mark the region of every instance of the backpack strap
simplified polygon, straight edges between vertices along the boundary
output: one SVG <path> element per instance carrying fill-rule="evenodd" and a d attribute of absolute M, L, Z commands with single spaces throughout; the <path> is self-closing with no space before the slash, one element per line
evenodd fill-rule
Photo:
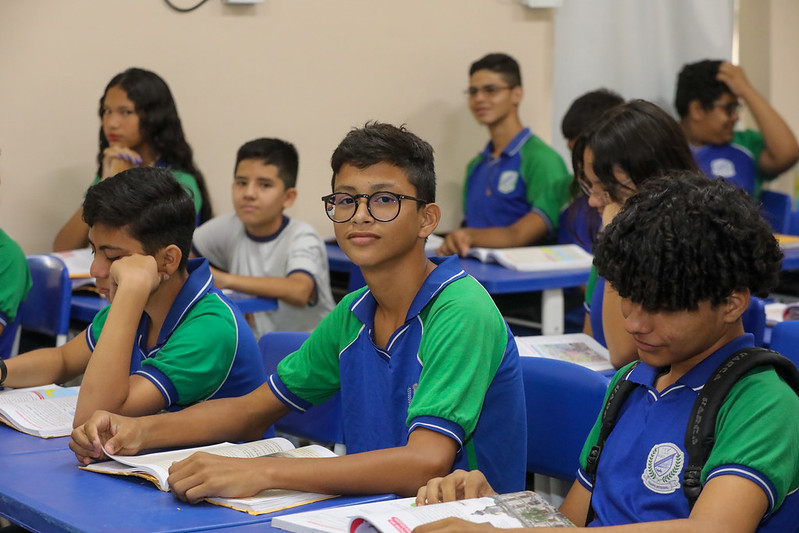
<path fill-rule="evenodd" d="M 630 374 L 639 363 L 637 360 L 620 380 L 619 379 L 609 394 L 601 415 L 601 423 L 600 430 L 597 442 L 590 451 L 586 459 L 586 472 L 590 478 L 593 487 L 596 481 L 596 474 L 600 457 L 606 441 L 609 435 L 615 426 L 622 406 L 631 392 L 637 385 L 627 379 Z M 595 514 L 592 506 L 589 500 L 588 513 L 586 519 L 586 525 L 593 521 Z"/>
<path fill-rule="evenodd" d="M 703 387 L 693 406 L 686 431 L 684 445 L 687 457 L 687 463 L 683 473 L 683 490 L 689 502 L 689 509 L 692 509 L 702 490 L 701 473 L 715 442 L 715 428 L 718 412 L 728 393 L 738 380 L 754 368 L 770 364 L 784 380 L 799 394 L 799 371 L 793 362 L 776 352 L 762 348 L 755 347 L 742 349 L 734 353 L 721 364 Z"/>

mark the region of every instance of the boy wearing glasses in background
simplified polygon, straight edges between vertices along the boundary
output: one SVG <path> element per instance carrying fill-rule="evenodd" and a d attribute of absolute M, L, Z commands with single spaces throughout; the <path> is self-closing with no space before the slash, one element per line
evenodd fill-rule
<path fill-rule="evenodd" d="M 333 494 L 393 493 L 410 496 L 431 477 L 443 475 L 455 468 L 485 469 L 487 477 L 507 492 L 523 489 L 526 451 L 525 407 L 518 352 L 506 324 L 485 290 L 461 269 L 458 258 L 426 258 L 423 244 L 440 220 L 440 208 L 435 203 L 435 177 L 432 146 L 405 129 L 372 122 L 349 133 L 332 155 L 333 193 L 322 198 L 342 250 L 361 269 L 368 286 L 347 295 L 321 323 L 298 351 L 285 358 L 263 386 L 237 401 L 210 401 L 180 413 L 131 419 L 100 412 L 74 432 L 70 446 L 83 463 L 103 457 L 103 451 L 129 454 L 151 448 L 259 438 L 270 425 L 291 409 L 303 411 L 341 391 L 346 456 L 326 459 L 230 458 L 199 453 L 171 467 L 169 482 L 175 496 L 194 503 L 208 496 L 248 496 L 269 488 L 294 489 Z"/>
<path fill-rule="evenodd" d="M 246 143 L 238 149 L 232 187 L 232 198 L 235 212 L 216 217 L 196 229 L 193 237 L 192 254 L 210 259 L 215 287 L 278 299 L 278 309 L 247 316 L 257 338 L 270 331 L 312 331 L 335 305 L 330 286 L 327 256 L 324 243 L 314 228 L 308 224 L 285 216 L 283 211 L 293 204 L 297 195 L 298 153 L 293 145 L 280 139 L 260 138 Z"/>
<path fill-rule="evenodd" d="M 685 65 L 678 76 L 675 99 L 675 105 L 684 132 L 691 146 L 699 168 L 708 175 L 728 179 L 758 199 L 764 182 L 771 180 L 794 165 L 799 157 L 799 145 L 789 127 L 763 96 L 751 85 L 741 67 L 719 60 L 705 60 Z M 748 107 L 760 131 L 753 130 L 735 131 L 742 102 Z"/>
<path fill-rule="evenodd" d="M 521 124 L 518 110 L 523 94 L 519 65 L 512 57 L 501 53 L 491 53 L 473 63 L 470 68 L 469 87 L 467 91 L 469 107 L 477 121 L 488 128 L 490 139 L 484 150 L 468 163 L 463 198 L 464 219 L 461 227 L 449 233 L 438 251 L 440 255 L 465 255 L 471 247 L 501 248 L 532 245 L 554 240 L 560 212 L 569 200 L 569 188 L 571 177 L 561 157 L 542 140 Z"/>

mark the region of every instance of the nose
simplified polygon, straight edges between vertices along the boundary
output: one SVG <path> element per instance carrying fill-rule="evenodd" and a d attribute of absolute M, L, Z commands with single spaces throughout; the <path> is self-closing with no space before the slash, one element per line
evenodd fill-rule
<path fill-rule="evenodd" d="M 257 184 L 253 183 L 249 183 L 245 189 L 244 193 L 246 198 L 254 198 L 256 195 L 256 190 Z"/>
<path fill-rule="evenodd" d="M 593 188 L 589 194 L 588 201 L 589 205 L 594 208 L 597 209 L 604 207 L 607 203 L 605 200 L 605 197 L 603 193 L 597 193 Z"/>
<path fill-rule="evenodd" d="M 358 223 L 365 222 L 369 222 L 374 220 L 371 214 L 368 209 L 368 199 L 365 197 L 359 197 L 354 200 L 356 201 L 355 208 L 355 212 L 353 216 L 353 220 Z"/>
<path fill-rule="evenodd" d="M 110 263 L 100 254 L 95 254 L 91 264 L 89 272 L 92 277 L 100 279 L 104 279 L 108 277 L 109 273 L 109 269 Z"/>
<path fill-rule="evenodd" d="M 624 328 L 630 335 L 649 333 L 652 325 L 651 314 L 647 311 L 639 304 L 635 304 L 627 301 L 622 301 L 622 312 L 624 317 Z"/>

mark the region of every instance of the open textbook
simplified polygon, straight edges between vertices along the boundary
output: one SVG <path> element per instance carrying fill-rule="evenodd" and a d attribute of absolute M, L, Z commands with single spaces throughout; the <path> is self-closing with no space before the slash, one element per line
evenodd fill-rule
<path fill-rule="evenodd" d="M 613 369 L 609 356 L 608 350 L 589 335 L 581 333 L 574 334 L 531 336 L 519 336 L 515 337 L 516 342 L 520 356 L 534 356 L 558 359 L 581 365 L 596 371 L 603 371 Z"/>
<path fill-rule="evenodd" d="M 113 460 L 90 464 L 78 468 L 100 473 L 138 476 L 153 482 L 160 490 L 169 491 L 168 478 L 168 470 L 173 463 L 187 458 L 198 451 L 229 457 L 249 458 L 269 456 L 274 457 L 336 457 L 335 453 L 321 446 L 313 445 L 297 448 L 284 438 L 277 437 L 239 444 L 225 443 L 206 446 L 132 456 L 109 455 Z M 329 495 L 288 490 L 270 489 L 251 497 L 241 498 L 206 498 L 208 502 L 256 515 L 275 511 L 334 497 Z"/>
<path fill-rule="evenodd" d="M 94 286 L 95 280 L 90 273 L 90 268 L 94 257 L 91 248 L 82 248 L 61 252 L 53 252 L 49 254 L 62 260 L 67 268 L 72 285 L 72 291 L 79 291 L 96 292 Z"/>
<path fill-rule="evenodd" d="M 457 517 L 471 522 L 488 523 L 499 528 L 538 527 L 574 527 L 572 523 L 540 496 L 532 491 L 520 492 L 424 506 L 415 506 L 415 498 L 408 498 L 279 516 L 272 519 L 272 526 L 296 533 L 365 533 L 369 532 L 392 533 L 406 533 L 420 525 L 450 517 Z"/>
<path fill-rule="evenodd" d="M 507 268 L 522 271 L 576 270 L 586 270 L 592 268 L 593 256 L 576 244 L 563 245 L 539 246 L 493 249 L 489 248 L 472 248 L 468 251 L 467 256 L 474 257 L 483 262 L 495 262 Z"/>
<path fill-rule="evenodd" d="M 44 438 L 67 436 L 71 434 L 79 387 L 60 387 L 53 384 L 41 387 L 7 390 L 0 392 L 0 421 L 18 430 L 31 435 Z"/>

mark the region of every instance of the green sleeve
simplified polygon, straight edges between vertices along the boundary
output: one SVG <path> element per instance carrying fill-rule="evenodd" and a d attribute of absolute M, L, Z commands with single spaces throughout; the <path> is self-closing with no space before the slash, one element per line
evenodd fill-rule
<path fill-rule="evenodd" d="M 560 212 L 569 201 L 570 197 L 569 187 L 572 179 L 565 164 L 559 154 L 537 137 L 533 138 L 523 146 L 521 152 L 522 157 L 521 174 L 527 185 L 527 199 L 532 206 L 545 214 L 554 230 L 558 227 Z"/>
<path fill-rule="evenodd" d="M 593 296 L 594 291 L 598 280 L 598 274 L 595 266 L 592 265 L 588 280 L 586 285 L 585 298 L 585 302 L 589 309 L 590 308 Z"/>
<path fill-rule="evenodd" d="M 759 163 L 762 152 L 765 148 L 765 144 L 761 133 L 755 130 L 747 129 L 747 130 L 734 132 L 733 143 L 746 149 L 752 156 L 754 160 L 755 172 L 755 184 L 754 197 L 759 199 L 763 183 L 775 179 L 778 175 L 767 174 L 761 171 Z"/>
<path fill-rule="evenodd" d="M 27 295 L 32 285 L 31 276 L 26 257 L 19 245 L 0 229 L 0 313 L 4 314 L 11 321 L 15 320 L 19 307 Z"/>
<path fill-rule="evenodd" d="M 417 417 L 426 416 L 438 417 L 458 424 L 464 430 L 466 441 L 470 438 L 477 424 L 488 389 L 505 355 L 508 339 L 507 329 L 503 319 L 493 302 L 482 287 L 472 277 L 466 277 L 451 283 L 419 314 L 424 326 L 418 357 L 423 365 L 417 389 L 409 406 L 407 424 Z"/>

